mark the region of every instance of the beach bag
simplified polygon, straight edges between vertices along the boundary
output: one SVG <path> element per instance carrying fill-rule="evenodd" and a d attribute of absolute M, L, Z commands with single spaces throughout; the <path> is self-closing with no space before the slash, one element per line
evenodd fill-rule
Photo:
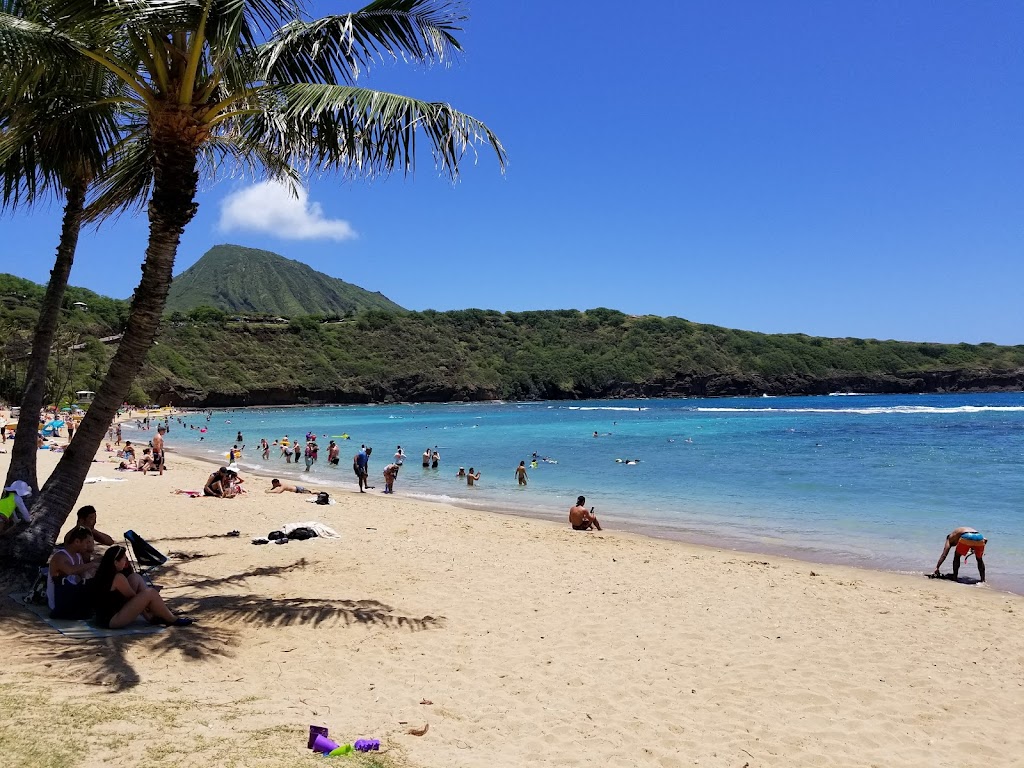
<path fill-rule="evenodd" d="M 306 527 L 299 527 L 290 531 L 287 535 L 289 539 L 304 540 L 316 537 L 318 535 L 312 528 Z"/>
<path fill-rule="evenodd" d="M 317 495 L 316 504 L 322 505 L 326 505 L 330 504 L 330 495 L 326 492 L 319 492 Z"/>
<path fill-rule="evenodd" d="M 38 605 L 48 605 L 47 590 L 47 585 L 48 567 L 43 567 L 39 569 L 37 576 L 24 599 L 25 604 Z"/>

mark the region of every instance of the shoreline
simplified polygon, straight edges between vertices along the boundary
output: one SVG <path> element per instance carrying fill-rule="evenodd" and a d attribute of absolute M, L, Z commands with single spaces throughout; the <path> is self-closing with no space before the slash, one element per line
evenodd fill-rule
<path fill-rule="evenodd" d="M 612 527 L 607 527 L 606 518 L 600 517 L 607 533 L 621 532 L 658 541 L 672 541 L 704 549 L 731 552 L 741 556 L 768 556 L 819 567 L 834 566 L 915 579 L 926 577 L 928 572 L 875 567 L 849 561 L 855 556 L 850 554 L 829 559 L 826 551 L 812 547 L 789 547 L 765 544 L 752 548 L 750 540 L 728 535 L 700 535 L 682 526 L 664 524 L 655 519 L 632 519 L 613 515 L 606 517 Z M 518 504 L 507 507 L 494 505 L 490 499 L 475 503 L 465 497 L 430 498 L 429 494 L 409 493 L 402 490 L 400 484 L 393 496 L 413 502 L 526 520 L 539 520 L 567 527 L 567 514 L 557 513 L 546 506 Z M 286 464 L 277 471 L 258 465 L 246 464 L 239 469 L 247 475 L 269 479 L 276 477 L 285 478 L 302 485 L 303 470 L 294 471 L 297 464 Z M 320 477 L 306 485 L 333 493 L 352 489 L 354 478 L 340 474 L 348 467 L 342 462 L 337 479 Z M 168 454 L 182 456 L 202 464 L 211 472 L 222 465 L 198 453 L 175 450 L 172 437 Z M 1024 597 L 1024 589 L 985 587 L 995 593 Z M 366 495 L 377 496 L 384 481 L 377 477 L 377 490 Z M 407 463 L 408 471 L 416 470 Z M 950 558 L 944 565 L 950 568 Z"/>
<path fill-rule="evenodd" d="M 257 763 L 269 768 L 321 763 L 305 749 L 309 723 L 330 727 L 332 739 L 380 738 L 388 768 L 487 768 L 525 759 L 541 767 L 628 765 L 656 768 L 760 766 L 778 768 L 964 765 L 1012 766 L 1024 755 L 1024 734 L 1012 725 L 1024 699 L 1024 598 L 871 570 L 758 556 L 625 532 L 577 533 L 562 524 L 377 494 L 332 493 L 335 505 L 317 506 L 294 494 L 266 495 L 261 487 L 235 499 L 188 498 L 171 492 L 203 481 L 211 464 L 173 450 L 171 469 L 161 476 L 116 472 L 103 453 L 89 475 L 117 481 L 87 484 L 77 503 L 97 506 L 100 531 L 136 530 L 171 560 L 154 574 L 169 605 L 198 619 L 194 627 L 90 642 L 62 637 L 8 597 L 0 601 L 0 640 L 9 651 L 0 676 L 0 701 L 12 734 L 7 753 L 10 764 L 168 768 L 192 760 L 223 767 Z M 319 520 L 341 536 L 254 547 L 249 541 L 289 521 Z M 37 734 L 47 728 L 76 732 L 75 740 L 50 739 L 40 751 Z M 44 477 L 58 457 L 40 453 L 40 474 Z"/>

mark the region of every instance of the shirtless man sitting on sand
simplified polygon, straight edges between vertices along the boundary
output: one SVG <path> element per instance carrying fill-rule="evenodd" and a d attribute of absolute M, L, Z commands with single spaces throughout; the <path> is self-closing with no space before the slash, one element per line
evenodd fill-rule
<path fill-rule="evenodd" d="M 278 479 L 272 479 L 271 484 L 271 488 L 266 490 L 265 493 L 277 493 L 292 492 L 300 494 L 313 494 L 318 492 L 301 486 L 294 485 L 287 483 L 283 483 Z"/>
<path fill-rule="evenodd" d="M 981 533 L 970 527 L 960 527 L 951 532 L 946 538 L 944 548 L 936 566 L 933 576 L 937 577 L 941 575 L 939 570 L 949 553 L 950 549 L 955 547 L 952 578 L 956 581 L 961 563 L 960 558 L 964 556 L 964 563 L 970 551 L 974 552 L 981 582 L 985 582 L 985 567 L 983 557 L 987 540 Z"/>
<path fill-rule="evenodd" d="M 593 512 L 593 507 L 588 511 L 584 505 L 586 500 L 584 496 L 578 497 L 576 505 L 570 508 L 569 513 L 569 522 L 574 530 L 591 530 L 591 528 L 601 531 L 601 526 Z"/>

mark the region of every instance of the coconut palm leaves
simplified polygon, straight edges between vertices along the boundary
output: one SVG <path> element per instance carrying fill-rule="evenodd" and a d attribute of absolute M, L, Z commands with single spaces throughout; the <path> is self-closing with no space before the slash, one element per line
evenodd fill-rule
<path fill-rule="evenodd" d="M 196 212 L 195 196 L 200 179 L 241 168 L 295 183 L 298 170 L 360 177 L 415 170 L 418 135 L 426 138 L 440 172 L 454 179 L 467 152 L 487 144 L 504 169 L 505 149 L 485 124 L 446 105 L 363 88 L 356 81 L 375 61 L 390 58 L 425 64 L 449 64 L 461 49 L 456 36 L 464 16 L 461 3 L 450 0 L 375 0 L 359 12 L 308 20 L 299 0 L 0 0 L 0 113 L 37 89 L 74 92 L 86 73 L 98 69 L 119 83 L 120 92 L 104 102 L 118 106 L 119 138 L 106 157 L 110 165 L 99 185 L 98 208 L 131 208 L 139 190 L 153 188 L 147 210 L 151 229 L 141 279 L 132 301 L 129 328 L 74 440 L 40 495 L 25 553 L 32 557 L 52 542 L 79 492 L 93 456 L 155 338 L 166 299 L 180 235 Z"/>

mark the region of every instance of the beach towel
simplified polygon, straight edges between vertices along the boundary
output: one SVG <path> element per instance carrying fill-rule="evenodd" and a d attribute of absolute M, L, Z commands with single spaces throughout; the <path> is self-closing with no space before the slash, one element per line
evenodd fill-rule
<path fill-rule="evenodd" d="M 315 521 L 302 522 L 283 525 L 280 529 L 285 535 L 298 528 L 311 528 L 320 538 L 341 538 L 339 534 L 329 527 Z"/>
<path fill-rule="evenodd" d="M 126 482 L 126 479 L 122 478 L 115 478 L 97 477 L 92 478 L 88 478 L 83 482 L 86 484 L 93 484 L 103 482 Z"/>
<path fill-rule="evenodd" d="M 86 620 L 65 620 L 49 618 L 49 606 L 34 604 L 26 601 L 27 595 L 23 594 L 11 594 L 9 597 L 23 607 L 30 611 L 51 627 L 67 637 L 79 640 L 90 640 L 132 635 L 154 634 L 163 631 L 167 627 L 159 625 L 151 625 L 141 617 L 131 624 L 121 629 L 112 629 L 100 627 Z"/>

